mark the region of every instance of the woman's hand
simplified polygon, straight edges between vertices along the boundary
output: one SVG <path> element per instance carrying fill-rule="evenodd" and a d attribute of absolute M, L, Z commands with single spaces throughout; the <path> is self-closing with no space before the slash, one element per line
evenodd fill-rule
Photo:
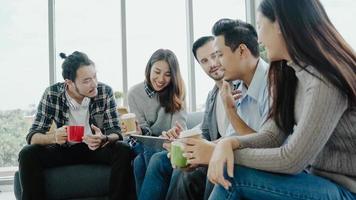
<path fill-rule="evenodd" d="M 122 122 L 120 122 L 120 126 L 122 134 L 126 133 L 127 131 L 127 126 Z"/>
<path fill-rule="evenodd" d="M 124 136 L 128 135 L 126 134 L 127 130 L 127 127 L 121 120 L 120 124 L 121 132 L 123 136 Z M 134 134 L 142 135 L 142 131 L 139 125 L 138 126 L 138 122 L 139 121 L 135 120 L 136 126 L 136 133 Z"/>
<path fill-rule="evenodd" d="M 229 177 L 233 177 L 234 162 L 233 145 L 232 143 L 235 138 L 224 138 L 216 144 L 215 148 L 209 163 L 208 172 L 208 177 L 211 182 L 215 184 L 220 184 L 226 189 L 227 189 L 231 186 L 231 182 L 225 179 L 224 175 L 224 171 L 225 163 L 227 166 L 227 173 Z"/>
<path fill-rule="evenodd" d="M 183 130 L 182 124 L 181 126 L 177 121 L 175 126 L 176 127 L 174 127 L 167 131 L 163 131 L 161 136 L 168 139 L 172 141 L 173 140 L 178 138 L 180 134 Z"/>

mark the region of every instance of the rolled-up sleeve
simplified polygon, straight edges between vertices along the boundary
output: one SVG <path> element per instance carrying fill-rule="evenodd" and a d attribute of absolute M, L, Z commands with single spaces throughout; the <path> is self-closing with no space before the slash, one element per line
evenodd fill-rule
<path fill-rule="evenodd" d="M 53 115 L 55 107 L 52 106 L 50 95 L 50 89 L 48 88 L 43 94 L 37 109 L 36 115 L 33 123 L 26 137 L 26 140 L 29 145 L 31 142 L 32 136 L 37 133 L 40 133 L 45 134 L 50 128 L 52 123 L 53 117 Z"/>

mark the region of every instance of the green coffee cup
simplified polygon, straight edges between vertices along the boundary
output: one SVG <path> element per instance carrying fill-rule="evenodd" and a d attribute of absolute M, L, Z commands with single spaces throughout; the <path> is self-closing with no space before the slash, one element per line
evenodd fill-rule
<path fill-rule="evenodd" d="M 182 168 L 187 166 L 187 160 L 183 155 L 183 149 L 185 144 L 181 142 L 177 141 L 175 141 L 171 143 L 171 161 L 172 165 L 174 165 L 178 167 Z"/>

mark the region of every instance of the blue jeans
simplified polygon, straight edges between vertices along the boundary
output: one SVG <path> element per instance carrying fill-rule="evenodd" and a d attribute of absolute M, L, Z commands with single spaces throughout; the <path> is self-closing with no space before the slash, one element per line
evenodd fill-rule
<path fill-rule="evenodd" d="M 227 178 L 233 184 L 227 191 L 220 185 L 216 185 L 212 193 L 209 198 L 209 200 L 250 199 L 265 199 L 272 200 L 299 199 L 310 199 L 314 200 L 319 199 L 341 200 L 342 199 L 349 200 L 356 199 L 356 194 L 352 193 L 343 187 L 338 185 L 331 181 L 315 175 L 304 172 L 294 175 L 276 174 L 249 168 L 237 165 L 234 165 L 234 178 Z M 227 177 L 226 172 L 224 177 Z"/>
<path fill-rule="evenodd" d="M 146 175 L 143 182 L 139 196 L 139 200 L 143 200 L 147 199 L 152 200 L 161 200 L 165 199 L 168 188 L 170 184 L 171 177 L 173 169 L 170 162 L 169 158 L 167 156 L 167 151 L 163 151 L 154 154 L 151 159 L 147 168 Z"/>
<path fill-rule="evenodd" d="M 139 143 L 137 143 L 133 148 L 135 153 L 138 154 L 134 160 L 134 175 L 135 179 L 136 189 L 137 196 L 139 196 L 141 189 L 142 184 L 145 177 L 147 167 L 153 154 L 157 152 L 157 151 L 153 149 L 143 145 Z"/>

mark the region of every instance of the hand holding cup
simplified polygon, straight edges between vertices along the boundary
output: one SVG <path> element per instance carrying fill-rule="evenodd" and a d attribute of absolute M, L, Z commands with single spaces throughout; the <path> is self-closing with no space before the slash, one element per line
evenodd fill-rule
<path fill-rule="evenodd" d="M 197 129 L 191 129 L 193 130 L 182 131 L 179 136 L 179 139 L 172 142 L 171 145 L 170 157 L 172 166 L 175 166 L 181 168 L 186 168 L 188 165 L 187 158 L 184 156 L 186 145 L 183 141 L 185 140 L 182 138 L 201 138 L 201 130 Z"/>
<path fill-rule="evenodd" d="M 53 134 L 54 136 L 54 141 L 56 144 L 60 144 L 60 145 L 65 143 L 67 140 L 67 126 L 63 126 L 57 129 L 56 128 Z"/>
<path fill-rule="evenodd" d="M 124 136 L 131 134 L 142 134 L 142 132 L 139 126 L 138 127 L 138 122 L 136 119 L 136 115 L 133 113 L 126 113 L 128 114 L 123 114 L 120 118 L 120 123 L 121 131 Z"/>

